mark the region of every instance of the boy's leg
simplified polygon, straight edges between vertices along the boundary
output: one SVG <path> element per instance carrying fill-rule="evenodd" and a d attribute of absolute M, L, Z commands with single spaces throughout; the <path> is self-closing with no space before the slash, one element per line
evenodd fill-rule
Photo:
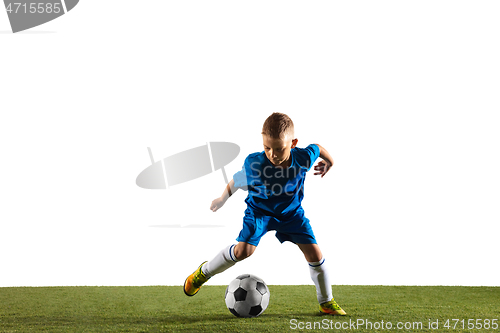
<path fill-rule="evenodd" d="M 311 277 L 316 287 L 317 292 L 317 296 L 319 303 L 324 303 L 329 301 L 333 298 L 332 294 L 331 285 L 329 280 L 329 276 L 324 259 L 318 245 L 316 244 L 297 244 L 303 253 L 308 263 Z"/>
<path fill-rule="evenodd" d="M 239 242 L 239 243 L 235 245 L 235 247 L 234 252 L 238 261 L 244 260 L 253 254 L 257 246 L 244 242 Z"/>
<path fill-rule="evenodd" d="M 229 246 L 223 250 L 210 261 L 203 265 L 201 269 L 203 274 L 208 278 L 220 273 L 231 267 L 237 262 L 247 258 L 252 255 L 256 248 L 256 246 L 244 242 L 240 242 Z"/>
<path fill-rule="evenodd" d="M 191 296 L 195 295 L 203 284 L 211 277 L 226 270 L 237 262 L 250 256 L 255 250 L 262 236 L 267 232 L 268 222 L 269 219 L 262 216 L 256 217 L 251 209 L 247 208 L 243 222 L 243 227 L 237 239 L 238 243 L 230 246 L 224 249 L 210 261 L 204 263 L 192 274 L 186 280 L 184 286 L 184 291 L 186 295 Z"/>
<path fill-rule="evenodd" d="M 317 293 L 317 298 L 320 305 L 320 311 L 326 313 L 334 315 L 346 315 L 345 311 L 341 309 L 333 299 L 331 285 L 328 272 L 326 268 L 325 260 L 317 244 L 297 244 L 303 253 L 309 265 L 310 273 L 312 279 L 316 287 Z"/>
<path fill-rule="evenodd" d="M 185 294 L 189 296 L 194 296 L 208 279 L 217 274 L 222 272 L 231 267 L 237 262 L 250 256 L 255 250 L 256 246 L 243 242 L 239 242 L 238 244 L 234 244 L 227 247 L 220 252 L 210 261 L 202 263 L 198 269 L 194 272 L 185 280 L 184 289 Z"/>

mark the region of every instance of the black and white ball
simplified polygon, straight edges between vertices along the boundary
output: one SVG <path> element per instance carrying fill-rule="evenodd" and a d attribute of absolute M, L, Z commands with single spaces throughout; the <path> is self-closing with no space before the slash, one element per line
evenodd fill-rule
<path fill-rule="evenodd" d="M 268 288 L 264 281 L 255 275 L 247 274 L 239 276 L 230 283 L 226 289 L 225 296 L 226 305 L 232 314 L 238 317 L 256 317 L 263 313 L 268 306 L 270 297 L 270 293 Z"/>

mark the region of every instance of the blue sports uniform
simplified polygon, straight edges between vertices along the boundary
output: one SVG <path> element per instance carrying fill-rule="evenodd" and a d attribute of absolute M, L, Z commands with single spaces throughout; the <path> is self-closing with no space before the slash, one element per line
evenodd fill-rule
<path fill-rule="evenodd" d="M 289 241 L 298 244 L 317 244 L 308 220 L 305 216 L 301 204 L 304 194 L 304 184 L 306 173 L 312 166 L 320 154 L 319 146 L 312 144 L 304 148 L 293 148 L 290 155 L 291 163 L 288 168 L 277 168 L 269 161 L 264 152 L 250 154 L 245 160 L 243 168 L 233 176 L 235 187 L 248 191 L 248 195 L 246 199 L 247 207 L 243 221 L 243 227 L 236 241 L 245 242 L 257 246 L 262 236 L 270 230 L 276 230 L 276 236 L 280 242 Z"/>

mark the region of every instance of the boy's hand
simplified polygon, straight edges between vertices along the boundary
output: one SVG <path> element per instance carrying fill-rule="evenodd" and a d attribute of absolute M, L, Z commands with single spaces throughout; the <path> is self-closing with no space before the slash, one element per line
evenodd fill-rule
<path fill-rule="evenodd" d="M 332 164 L 324 160 L 321 160 L 314 168 L 314 170 L 319 172 L 315 172 L 314 175 L 321 175 L 322 178 L 328 171 L 329 171 L 332 166 Z"/>
<path fill-rule="evenodd" d="M 225 200 L 221 197 L 217 198 L 218 199 L 213 200 L 211 205 L 210 208 L 213 212 L 215 212 L 225 204 Z"/>
<path fill-rule="evenodd" d="M 238 188 L 234 188 L 234 180 L 232 179 L 227 185 L 222 195 L 218 198 L 212 201 L 210 208 L 213 212 L 215 212 L 224 205 L 227 200 Z"/>

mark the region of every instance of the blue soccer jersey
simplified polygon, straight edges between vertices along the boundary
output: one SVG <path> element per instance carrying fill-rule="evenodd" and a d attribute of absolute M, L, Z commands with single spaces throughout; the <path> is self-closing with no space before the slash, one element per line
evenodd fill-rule
<path fill-rule="evenodd" d="M 312 144 L 304 148 L 295 148 L 291 149 L 291 165 L 287 168 L 282 168 L 276 167 L 269 161 L 264 152 L 250 154 L 245 161 L 242 170 L 236 173 L 233 177 L 235 183 L 235 187 L 248 191 L 248 195 L 245 201 L 250 209 L 263 214 L 279 218 L 295 213 L 301 206 L 301 202 L 304 195 L 304 184 L 306 173 L 312 166 L 319 156 L 320 152 L 319 148 L 316 144 Z"/>

